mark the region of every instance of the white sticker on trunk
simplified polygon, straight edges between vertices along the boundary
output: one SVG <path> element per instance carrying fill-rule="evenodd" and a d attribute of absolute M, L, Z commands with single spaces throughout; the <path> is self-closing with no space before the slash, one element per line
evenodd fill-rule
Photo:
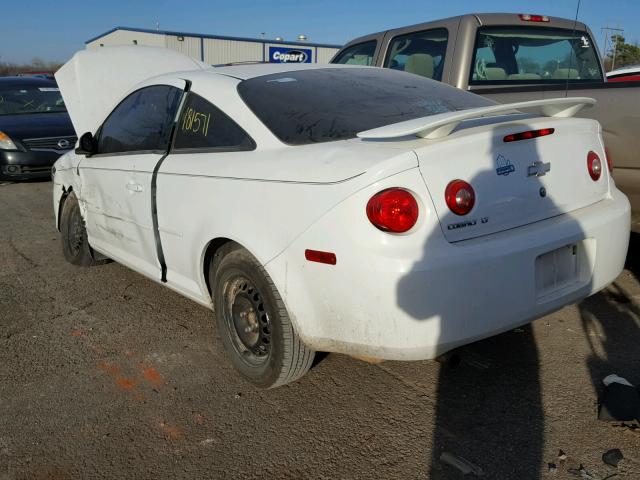
<path fill-rule="evenodd" d="M 59 88 L 55 87 L 39 87 L 38 90 L 44 92 L 59 92 Z"/>

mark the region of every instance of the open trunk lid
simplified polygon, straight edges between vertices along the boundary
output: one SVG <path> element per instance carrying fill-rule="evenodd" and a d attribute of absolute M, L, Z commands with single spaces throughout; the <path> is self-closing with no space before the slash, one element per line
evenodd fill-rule
<path fill-rule="evenodd" d="M 483 119 L 484 125 L 467 128 L 445 139 L 415 149 L 419 159 L 419 166 L 432 198 L 445 236 L 450 243 L 511 229 L 575 210 L 603 200 L 608 192 L 606 160 L 600 137 L 599 124 L 593 120 L 575 119 L 521 118 L 507 123 L 498 119 Z M 475 192 L 475 206 L 466 216 L 455 215 L 446 205 L 445 190 L 448 184 L 457 178 L 470 183 Z M 592 150 L 601 158 L 602 173 L 598 181 L 592 180 L 587 167 L 587 155 Z M 510 134 L 552 128 L 554 133 L 536 138 L 505 142 L 504 137 Z"/>

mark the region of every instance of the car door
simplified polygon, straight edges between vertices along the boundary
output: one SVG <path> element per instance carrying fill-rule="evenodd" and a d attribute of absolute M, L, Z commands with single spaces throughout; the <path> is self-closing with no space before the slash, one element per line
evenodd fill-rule
<path fill-rule="evenodd" d="M 197 279 L 201 278 L 200 262 L 194 260 L 199 252 L 202 231 L 209 228 L 200 222 L 208 216 L 215 217 L 220 209 L 234 208 L 232 203 L 216 203 L 214 199 L 226 198 L 233 199 L 233 182 L 220 182 L 215 179 L 215 173 L 229 172 L 229 167 L 253 154 L 257 145 L 243 128 L 221 110 L 194 91 L 190 91 L 187 95 L 182 112 L 176 127 L 171 151 L 160 167 L 157 182 L 158 241 L 166 264 L 166 280 L 170 286 L 193 298 L 197 298 L 202 294 Z"/>
<path fill-rule="evenodd" d="M 82 160 L 79 165 L 82 188 L 81 199 L 85 203 L 86 226 L 89 240 L 93 248 L 118 261 L 144 274 L 158 278 L 160 270 L 153 230 L 152 209 L 152 179 L 154 170 L 167 151 L 185 83 L 181 79 L 173 85 L 166 84 L 145 86 L 128 95 L 112 112 L 97 132 L 97 153 Z"/>

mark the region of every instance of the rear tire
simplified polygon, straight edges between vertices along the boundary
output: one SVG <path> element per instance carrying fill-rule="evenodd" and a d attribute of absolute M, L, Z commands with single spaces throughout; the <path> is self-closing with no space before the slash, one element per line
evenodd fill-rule
<path fill-rule="evenodd" d="M 86 267 L 95 265 L 99 263 L 94 260 L 88 240 L 84 221 L 82 217 L 78 202 L 73 192 L 71 192 L 64 202 L 60 222 L 60 227 L 62 243 L 62 248 L 65 259 L 72 264 Z"/>
<path fill-rule="evenodd" d="M 302 377 L 310 369 L 316 353 L 304 344 L 296 334 L 284 304 L 274 284 L 260 263 L 247 251 L 235 243 L 229 243 L 220 248 L 212 260 L 209 269 L 209 280 L 213 290 L 214 310 L 218 334 L 233 365 L 244 378 L 260 388 L 272 388 L 292 382 Z"/>

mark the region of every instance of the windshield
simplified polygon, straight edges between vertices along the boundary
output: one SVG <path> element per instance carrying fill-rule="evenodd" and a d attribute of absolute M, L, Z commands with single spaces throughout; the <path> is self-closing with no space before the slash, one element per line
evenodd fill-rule
<path fill-rule="evenodd" d="M 594 44 L 586 32 L 560 29 L 533 27 L 486 27 L 478 30 L 469 84 L 538 83 L 548 83 L 569 82 L 573 83 L 603 81 L 603 78 Z"/>
<path fill-rule="evenodd" d="M 288 144 L 297 145 L 353 138 L 359 132 L 407 120 L 458 110 L 494 104 L 484 98 L 417 75 L 386 69 L 359 67 L 347 68 L 332 68 L 292 71 L 262 76 L 243 81 L 238 86 L 238 91 L 243 100 L 265 125 L 282 141 Z"/>
<path fill-rule="evenodd" d="M 64 102 L 58 88 L 54 84 L 50 86 L 46 85 L 35 86 L 31 85 L 27 86 L 0 86 L 0 115 L 26 114 L 31 113 L 54 112 L 66 112 Z"/>

